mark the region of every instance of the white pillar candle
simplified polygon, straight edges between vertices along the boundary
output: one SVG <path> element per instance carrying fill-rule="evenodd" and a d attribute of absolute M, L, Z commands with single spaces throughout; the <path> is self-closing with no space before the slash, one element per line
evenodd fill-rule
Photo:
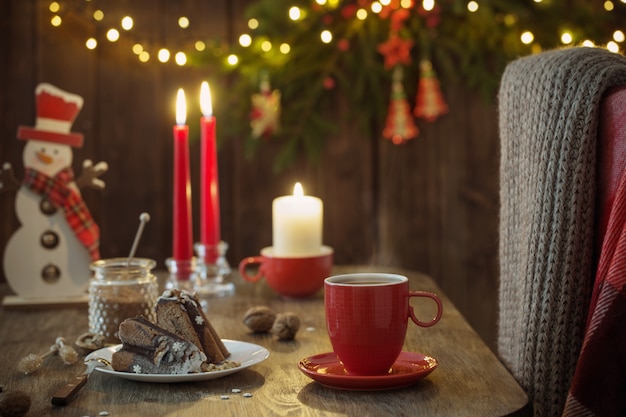
<path fill-rule="evenodd" d="M 305 196 L 301 184 L 296 182 L 293 196 L 282 196 L 274 199 L 272 208 L 273 218 L 273 248 L 275 256 L 290 257 L 318 255 L 322 247 L 322 230 L 323 204 L 320 198 L 309 196 Z"/>

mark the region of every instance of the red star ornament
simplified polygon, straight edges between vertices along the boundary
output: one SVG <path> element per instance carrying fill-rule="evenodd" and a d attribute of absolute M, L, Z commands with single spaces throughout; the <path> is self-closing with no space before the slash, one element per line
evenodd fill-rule
<path fill-rule="evenodd" d="M 389 38 L 386 42 L 379 44 L 377 50 L 385 57 L 385 69 L 393 69 L 397 64 L 409 65 L 411 61 L 410 51 L 414 43 L 414 42 L 408 39 L 402 39 L 396 34 L 391 34 Z"/>

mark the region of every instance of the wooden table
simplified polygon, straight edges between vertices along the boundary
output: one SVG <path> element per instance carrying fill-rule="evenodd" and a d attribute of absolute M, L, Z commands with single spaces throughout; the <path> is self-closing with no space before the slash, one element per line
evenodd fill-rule
<path fill-rule="evenodd" d="M 269 358 L 261 363 L 232 375 L 209 381 L 190 383 L 162 384 L 130 381 L 95 371 L 76 399 L 64 407 L 53 406 L 49 401 L 53 392 L 84 369 L 82 362 L 72 365 L 63 365 L 59 357 L 48 358 L 40 370 L 28 376 L 17 371 L 15 365 L 27 353 L 44 353 L 59 335 L 71 341 L 87 330 L 87 306 L 37 309 L 0 309 L 0 383 L 5 389 L 22 390 L 31 395 L 32 403 L 28 416 L 98 416 L 102 411 L 114 416 L 201 416 L 339 416 L 499 416 L 526 412 L 527 396 L 509 373 L 430 278 L 416 272 L 365 267 L 335 267 L 335 273 L 370 271 L 403 273 L 409 277 L 412 289 L 429 290 L 439 294 L 444 304 L 444 316 L 436 326 L 424 329 L 410 324 L 404 350 L 427 354 L 437 359 L 439 366 L 428 376 L 409 387 L 394 390 L 365 392 L 337 390 L 325 387 L 305 376 L 296 365 L 304 357 L 331 351 L 325 325 L 322 291 L 310 299 L 284 299 L 272 292 L 265 283 L 251 284 L 242 282 L 240 276 L 233 276 L 238 290 L 234 297 L 211 300 L 208 307 L 208 317 L 223 338 L 250 342 L 266 347 L 270 352 Z M 254 305 L 266 305 L 279 312 L 291 311 L 299 315 L 303 323 L 294 341 L 281 341 L 268 334 L 252 334 L 242 323 L 244 312 Z M 420 315 L 428 316 L 432 307 L 427 301 L 416 301 L 413 306 Z M 232 389 L 241 389 L 243 393 L 252 393 L 252 398 L 232 393 Z M 7 284 L 0 286 L 3 295 L 10 293 Z"/>

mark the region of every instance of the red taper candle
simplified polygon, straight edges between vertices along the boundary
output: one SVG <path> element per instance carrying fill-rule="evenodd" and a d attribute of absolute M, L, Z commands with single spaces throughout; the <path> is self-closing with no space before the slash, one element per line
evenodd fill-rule
<path fill-rule="evenodd" d="M 200 121 L 201 127 L 201 176 L 200 233 L 201 241 L 207 248 L 205 262 L 214 263 L 217 257 L 217 245 L 220 241 L 220 216 L 218 170 L 216 135 L 216 120 L 212 113 L 212 106 L 210 90 L 207 82 L 203 82 L 201 86 L 200 101 L 202 116 Z"/>
<path fill-rule="evenodd" d="M 176 124 L 173 129 L 174 147 L 173 197 L 173 259 L 176 261 L 183 261 L 192 259 L 193 255 L 193 245 L 191 203 L 190 169 L 189 162 L 188 129 L 186 122 L 186 107 L 184 91 L 180 88 L 177 95 L 176 110 Z"/>

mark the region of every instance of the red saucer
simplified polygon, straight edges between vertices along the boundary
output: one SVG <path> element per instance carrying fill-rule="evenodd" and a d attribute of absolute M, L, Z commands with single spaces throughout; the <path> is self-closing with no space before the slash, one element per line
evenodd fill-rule
<path fill-rule="evenodd" d="M 339 360 L 333 351 L 304 358 L 299 363 L 299 368 L 304 374 L 323 385 L 333 388 L 348 390 L 380 390 L 400 388 L 408 386 L 425 377 L 433 371 L 438 365 L 436 359 L 419 353 L 405 352 L 401 353 L 388 374 L 369 376 L 362 376 L 350 375 Z"/>

